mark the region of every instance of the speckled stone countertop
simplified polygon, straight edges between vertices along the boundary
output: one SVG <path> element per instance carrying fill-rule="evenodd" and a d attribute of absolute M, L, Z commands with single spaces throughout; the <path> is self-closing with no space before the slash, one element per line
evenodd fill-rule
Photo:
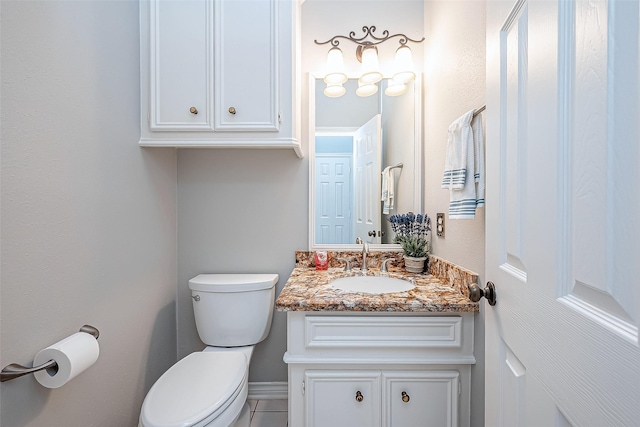
<path fill-rule="evenodd" d="M 276 301 L 276 311 L 357 311 L 390 312 L 479 312 L 479 304 L 468 299 L 467 284 L 477 283 L 477 274 L 434 256 L 429 257 L 428 273 L 424 274 L 407 273 L 397 253 L 372 253 L 369 259 L 373 260 L 372 264 L 379 265 L 376 259 L 392 257 L 397 259 L 396 265 L 389 268 L 388 276 L 413 281 L 416 287 L 410 291 L 381 294 L 368 294 L 335 289 L 329 284 L 333 279 L 350 275 L 362 275 L 360 269 L 356 268 L 350 273 L 344 272 L 342 268 L 331 262 L 329 270 L 315 270 L 311 254 L 304 252 L 296 252 L 296 266 L 290 276 Z M 368 275 L 379 275 L 379 269 L 370 265 Z M 349 254 L 341 253 L 340 256 L 351 255 L 357 258 L 359 254 Z"/>

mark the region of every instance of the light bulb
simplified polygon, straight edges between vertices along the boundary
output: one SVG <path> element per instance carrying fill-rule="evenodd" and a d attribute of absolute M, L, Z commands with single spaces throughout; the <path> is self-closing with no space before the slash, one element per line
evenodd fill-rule
<path fill-rule="evenodd" d="M 395 57 L 394 66 L 396 72 L 393 76 L 393 79 L 402 83 L 406 83 L 416 78 L 415 72 L 414 74 L 413 70 L 413 66 L 412 55 L 411 51 L 409 47 L 404 45 L 397 49 Z"/>
<path fill-rule="evenodd" d="M 374 84 L 380 81 L 383 77 L 379 70 L 379 66 L 377 52 L 377 48 L 374 46 L 370 46 L 368 47 L 364 47 L 362 51 L 362 73 L 359 79 L 359 83 L 363 84 Z"/>
<path fill-rule="evenodd" d="M 363 84 L 359 82 L 359 86 L 357 90 L 356 89 L 356 94 L 361 97 L 365 97 L 373 95 L 378 92 L 378 87 L 375 83 L 367 84 Z"/>
<path fill-rule="evenodd" d="M 344 63 L 342 51 L 337 47 L 333 47 L 328 51 L 327 62 L 327 67 L 328 73 L 326 74 L 324 79 L 325 83 L 333 85 L 342 84 L 347 81 L 347 76 L 344 72 Z"/>
<path fill-rule="evenodd" d="M 397 80 L 394 78 L 390 79 L 384 93 L 388 96 L 398 96 L 403 94 L 407 92 L 408 88 L 405 83 Z"/>
<path fill-rule="evenodd" d="M 324 90 L 323 93 L 328 97 L 336 98 L 342 96 L 346 93 L 346 89 L 341 85 L 343 84 L 327 84 L 327 86 Z"/>

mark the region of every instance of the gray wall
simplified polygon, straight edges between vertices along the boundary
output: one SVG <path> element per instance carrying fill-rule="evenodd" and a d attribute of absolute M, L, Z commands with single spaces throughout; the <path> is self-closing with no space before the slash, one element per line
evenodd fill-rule
<path fill-rule="evenodd" d="M 431 215 L 440 212 L 448 213 L 449 191 L 440 188 L 444 166 L 448 125 L 467 111 L 478 108 L 485 104 L 485 1 L 425 1 L 425 62 L 424 89 L 425 191 L 425 209 Z M 475 220 L 445 220 L 445 237 L 439 238 L 433 233 L 434 254 L 476 272 L 480 275 L 480 283 L 484 282 L 484 249 L 485 243 L 484 220 L 484 209 L 477 209 Z M 475 317 L 475 355 L 477 363 L 472 370 L 472 426 L 484 426 L 484 312 Z"/>
<path fill-rule="evenodd" d="M 196 334 L 187 284 L 189 278 L 204 272 L 275 272 L 281 275 L 278 293 L 294 265 L 294 250 L 307 248 L 308 224 L 308 159 L 298 160 L 291 151 L 231 150 L 180 150 L 178 157 L 172 149 L 141 149 L 136 145 L 139 134 L 138 6 L 136 1 L 40 2 L 1 1 L 2 71 L 2 160 L 0 354 L 2 366 L 14 362 L 29 365 L 38 350 L 76 331 L 85 322 L 101 329 L 101 356 L 94 366 L 59 390 L 46 390 L 28 376 L 1 385 L 1 426 L 80 425 L 135 425 L 143 397 L 150 386 L 176 359 L 176 329 L 179 357 L 203 347 Z M 448 124 L 459 115 L 484 103 L 484 2 L 407 1 L 375 2 L 310 0 L 303 3 L 303 73 L 320 71 L 327 49 L 312 42 L 367 25 L 415 36 L 424 33 L 428 40 L 413 51 L 417 68 L 424 64 L 425 205 L 427 212 L 447 212 L 448 196 L 439 186 Z M 434 239 L 435 253 L 484 275 L 484 220 L 482 210 L 474 221 L 448 221 L 446 239 Z M 257 347 L 250 374 L 250 381 L 286 381 L 286 367 L 281 359 L 286 347 L 285 315 L 276 313 L 269 338 Z M 483 322 L 479 315 L 472 406 L 473 425 L 482 425 Z M 303 77 L 303 135 L 308 135 L 306 119 L 307 82 Z M 351 58 L 346 65 L 356 67 Z"/>
<path fill-rule="evenodd" d="M 276 286 L 276 296 L 280 291 L 295 265 L 295 251 L 307 248 L 308 222 L 308 159 L 298 159 L 292 150 L 213 150 L 185 149 L 178 152 L 178 354 L 181 358 L 190 352 L 202 350 L 204 346 L 199 339 L 195 326 L 188 280 L 200 273 L 278 273 L 281 279 Z M 282 360 L 286 347 L 286 314 L 276 311 L 269 336 L 257 346 L 250 367 L 250 382 L 287 381 L 287 368 Z"/>
<path fill-rule="evenodd" d="M 136 426 L 143 397 L 153 382 L 175 361 L 176 195 L 176 157 L 174 149 L 139 149 L 139 62 L 138 5 L 136 1 L 1 1 L 2 70 L 1 278 L 1 366 L 16 362 L 30 366 L 37 351 L 77 331 L 85 322 L 100 328 L 100 356 L 96 364 L 60 389 L 44 389 L 30 375 L 1 384 L 1 427 L 25 426 Z"/>

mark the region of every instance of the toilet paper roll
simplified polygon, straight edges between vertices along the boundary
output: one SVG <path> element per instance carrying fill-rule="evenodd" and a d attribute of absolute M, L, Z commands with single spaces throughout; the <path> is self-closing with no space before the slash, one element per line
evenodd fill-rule
<path fill-rule="evenodd" d="M 56 373 L 51 369 L 39 371 L 34 374 L 37 381 L 43 386 L 47 388 L 57 388 L 62 386 L 78 375 L 96 362 L 99 355 L 99 346 L 97 340 L 90 334 L 83 332 L 78 332 L 38 352 L 34 360 L 34 366 L 42 365 L 52 359 L 56 362 L 58 367 Z"/>

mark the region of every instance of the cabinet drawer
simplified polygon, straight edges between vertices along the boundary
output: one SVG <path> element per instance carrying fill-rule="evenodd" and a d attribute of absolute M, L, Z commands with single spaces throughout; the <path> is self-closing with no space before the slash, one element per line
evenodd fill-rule
<path fill-rule="evenodd" d="M 462 318 L 457 316 L 437 317 L 369 317 L 337 316 L 305 316 L 305 348 L 311 349 L 370 348 L 460 348 L 462 344 L 461 330 Z"/>

